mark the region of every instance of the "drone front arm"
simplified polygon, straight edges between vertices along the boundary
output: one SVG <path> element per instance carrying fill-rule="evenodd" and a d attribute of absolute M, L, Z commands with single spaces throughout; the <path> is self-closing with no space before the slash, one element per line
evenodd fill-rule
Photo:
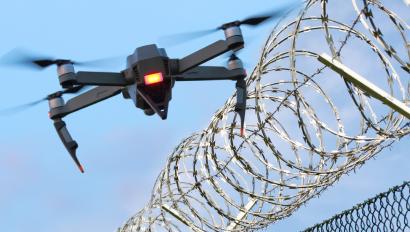
<path fill-rule="evenodd" d="M 199 65 L 220 55 L 230 50 L 228 45 L 226 41 L 222 40 L 219 40 L 183 58 L 179 60 L 179 65 L 178 69 L 179 73 L 185 72 L 187 70 L 194 67 Z"/>
<path fill-rule="evenodd" d="M 127 81 L 124 76 L 120 73 L 108 72 L 89 72 L 81 71 L 76 73 L 76 80 L 78 84 L 88 85 L 109 86 L 125 86 L 131 84 L 130 81 Z"/>
<path fill-rule="evenodd" d="M 193 53 L 179 60 L 178 65 L 178 73 L 182 73 L 192 68 L 200 65 L 230 50 L 236 50 L 243 47 L 243 40 L 242 36 L 234 36 L 224 40 L 219 40 Z"/>
<path fill-rule="evenodd" d="M 64 73 L 64 69 L 62 75 L 59 75 L 60 84 L 64 87 L 65 86 L 80 85 L 85 85 L 108 86 L 124 86 L 132 84 L 135 81 L 131 79 L 127 79 L 123 73 L 109 72 L 95 72 L 81 71 L 76 73 L 72 72 Z"/>
<path fill-rule="evenodd" d="M 242 79 L 246 77 L 246 71 L 242 68 L 231 70 L 224 67 L 216 66 L 198 66 L 187 71 L 179 75 L 172 76 L 175 81 L 200 81 L 223 80 L 237 80 Z"/>
<path fill-rule="evenodd" d="M 69 114 L 77 111 L 94 104 L 116 95 L 120 93 L 123 87 L 111 86 L 99 86 L 88 91 L 71 99 L 63 106 L 50 109 L 50 118 L 54 119 L 55 118 L 61 118 Z"/>

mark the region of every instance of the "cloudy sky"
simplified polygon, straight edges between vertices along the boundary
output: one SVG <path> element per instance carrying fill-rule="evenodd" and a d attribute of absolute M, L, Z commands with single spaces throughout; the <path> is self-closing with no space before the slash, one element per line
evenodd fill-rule
<path fill-rule="evenodd" d="M 164 165 L 168 155 L 183 138 L 205 127 L 213 114 L 234 91 L 234 82 L 214 82 L 210 83 L 177 83 L 174 88 L 168 119 L 164 122 L 157 117 L 147 117 L 130 102 L 118 96 L 69 116 L 65 120 L 72 135 L 79 144 L 78 155 L 86 170 L 85 174 L 79 173 L 60 141 L 47 114 L 47 102 L 12 116 L 1 116 L 0 124 L 0 231 L 40 231 L 44 232 L 87 231 L 113 231 L 122 224 L 148 201 L 151 189 L 158 174 Z M 243 18 L 274 7 L 271 1 L 255 0 L 238 4 L 238 1 L 137 1 L 121 0 L 117 1 L 93 0 L 85 1 L 75 0 L 62 3 L 49 0 L 32 1 L 24 0 L 0 2 L 0 28 L 1 32 L 0 55 L 5 54 L 17 46 L 51 56 L 81 60 L 95 59 L 114 56 L 126 56 L 139 46 L 154 43 L 161 45 L 160 37 L 174 33 L 215 27 L 225 22 Z M 357 172 L 345 177 L 338 183 L 291 217 L 272 226 L 280 231 L 287 230 L 299 230 L 332 215 L 409 178 L 408 148 L 409 139 L 405 138 L 390 150 L 385 151 Z M 40 71 L 2 65 L 0 69 L 1 78 L 0 105 L 3 109 L 42 98 L 59 89 L 56 73 L 53 67 Z M 240 55 L 250 68 L 254 65 L 263 42 L 275 22 L 259 28 L 242 30 L 250 44 Z M 181 57 L 219 38 L 223 38 L 222 32 L 184 44 L 167 48 L 169 57 Z M 89 70 L 108 71 L 121 71 L 126 62 L 115 62 L 107 67 Z M 215 59 L 212 64 L 224 64 L 224 59 Z"/>

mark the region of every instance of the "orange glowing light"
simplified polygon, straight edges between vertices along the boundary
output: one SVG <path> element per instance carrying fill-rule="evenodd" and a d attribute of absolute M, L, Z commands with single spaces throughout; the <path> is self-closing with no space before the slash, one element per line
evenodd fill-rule
<path fill-rule="evenodd" d="M 157 72 L 157 73 L 148 74 L 144 76 L 144 81 L 146 85 L 150 85 L 164 81 L 163 80 L 163 76 L 161 72 Z"/>

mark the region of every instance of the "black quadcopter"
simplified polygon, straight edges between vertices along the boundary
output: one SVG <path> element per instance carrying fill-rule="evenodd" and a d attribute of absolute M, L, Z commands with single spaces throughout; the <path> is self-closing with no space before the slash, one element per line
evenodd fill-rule
<path fill-rule="evenodd" d="M 132 99 L 136 107 L 142 109 L 147 116 L 156 114 L 164 121 L 167 117 L 169 103 L 172 97 L 172 89 L 176 81 L 198 81 L 231 80 L 236 81 L 236 100 L 235 111 L 240 116 L 241 134 L 243 136 L 247 94 L 245 78 L 247 75 L 241 61 L 234 53 L 244 47 L 244 41 L 240 27 L 242 25 L 256 26 L 269 19 L 276 18 L 286 13 L 283 8 L 264 16 L 252 17 L 244 20 L 227 23 L 213 30 L 203 31 L 205 33 L 220 30 L 224 31 L 225 39 L 217 41 L 180 59 L 169 58 L 164 48 L 159 48 L 154 44 L 138 47 L 127 59 L 126 69 L 120 72 L 93 72 L 83 71 L 75 72 L 74 65 L 81 63 L 66 59 L 30 59 L 28 62 L 42 68 L 56 64 L 59 82 L 64 90 L 48 95 L 44 100 L 48 100 L 49 106 L 49 117 L 53 120 L 55 128 L 61 140 L 82 173 L 84 170 L 77 157 L 76 152 L 78 145 L 72 138 L 66 127 L 65 123 L 62 119 L 67 115 L 114 96 L 120 94 L 126 99 Z M 206 62 L 227 52 L 231 52 L 227 67 L 215 66 L 201 66 Z M 78 93 L 86 86 L 97 86 L 76 96 L 64 103 L 62 96 L 68 93 Z M 202 33 L 183 34 L 183 37 L 195 37 Z"/>

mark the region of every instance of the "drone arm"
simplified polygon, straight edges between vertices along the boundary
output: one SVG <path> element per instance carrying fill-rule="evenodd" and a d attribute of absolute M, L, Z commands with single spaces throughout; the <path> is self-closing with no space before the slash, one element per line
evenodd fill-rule
<path fill-rule="evenodd" d="M 123 74 L 124 73 L 106 72 L 89 72 L 82 71 L 75 73 L 70 73 L 64 74 L 59 77 L 61 86 L 70 85 L 86 85 L 107 86 L 124 86 L 132 84 L 133 80 L 127 80 Z"/>
<path fill-rule="evenodd" d="M 230 70 L 224 67 L 214 66 L 198 66 L 187 71 L 179 75 L 172 76 L 175 81 L 200 81 L 223 80 L 237 80 L 242 79 L 246 77 L 246 71 L 242 68 Z"/>
<path fill-rule="evenodd" d="M 89 91 L 82 94 L 71 99 L 63 106 L 50 109 L 50 118 L 54 119 L 57 118 L 61 118 L 69 114 L 77 111 L 94 104 L 116 95 L 120 93 L 123 87 L 111 86 L 101 86 L 94 88 Z"/>
<path fill-rule="evenodd" d="M 80 84 L 90 85 L 107 86 L 125 86 L 130 84 L 121 73 L 105 72 L 87 72 L 81 71 L 76 73 L 76 79 L 79 85 Z"/>
<path fill-rule="evenodd" d="M 199 65 L 224 53 L 228 51 L 229 49 L 227 42 L 223 40 L 219 40 L 183 58 L 179 60 L 179 65 L 178 70 L 180 73 L 184 72 L 189 69 Z"/>
<path fill-rule="evenodd" d="M 235 50 L 239 49 L 243 47 L 243 40 L 242 36 L 234 36 L 225 40 L 219 40 L 193 53 L 179 60 L 178 69 L 178 73 L 182 73 L 188 70 L 216 57 L 230 50 Z"/>

